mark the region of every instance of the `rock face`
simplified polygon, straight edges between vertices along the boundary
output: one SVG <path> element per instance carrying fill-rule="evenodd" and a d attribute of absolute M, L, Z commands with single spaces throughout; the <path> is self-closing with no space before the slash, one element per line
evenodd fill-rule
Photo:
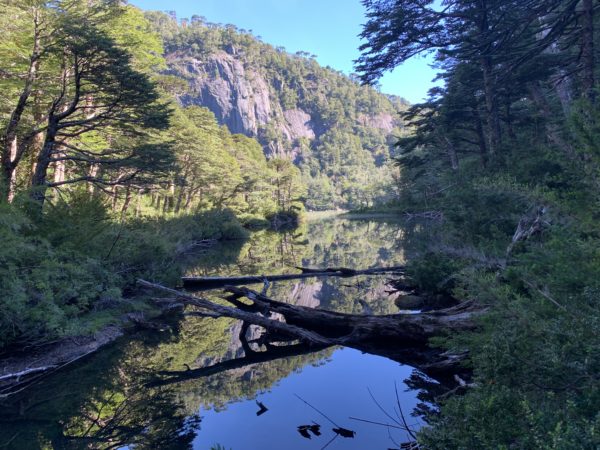
<path fill-rule="evenodd" d="M 320 304 L 319 295 L 323 287 L 323 283 L 319 281 L 311 283 L 303 282 L 295 283 L 294 287 L 290 296 L 289 302 L 296 305 L 313 308 L 317 308 Z"/>
<path fill-rule="evenodd" d="M 191 88 L 190 92 L 181 96 L 180 100 L 183 105 L 200 105 L 208 107 L 222 124 L 226 125 L 232 133 L 240 133 L 252 136 L 257 136 L 259 127 L 268 123 L 272 114 L 272 110 L 269 93 L 269 87 L 263 78 L 255 72 L 245 70 L 244 65 L 238 60 L 224 52 L 219 52 L 203 62 L 194 58 L 185 58 L 185 74 Z"/>
<path fill-rule="evenodd" d="M 226 125 L 232 133 L 239 133 L 256 138 L 260 141 L 268 157 L 275 156 L 292 159 L 298 163 L 302 150 L 302 140 L 310 144 L 331 128 L 324 120 L 313 113 L 297 107 L 285 109 L 280 100 L 281 85 L 269 82 L 259 69 L 250 67 L 237 55 L 222 50 L 202 59 L 177 52 L 166 56 L 172 73 L 188 81 L 190 89 L 178 97 L 183 106 L 194 105 L 205 106 L 213 112 L 220 123 Z M 382 130 L 389 134 L 398 124 L 398 118 L 387 112 L 373 116 L 359 114 L 356 125 Z M 314 89 L 318 88 L 319 79 L 307 79 Z"/>
<path fill-rule="evenodd" d="M 373 116 L 368 116 L 363 114 L 359 115 L 358 120 L 360 124 L 366 127 L 384 130 L 389 133 L 391 133 L 395 127 L 397 121 L 391 114 L 383 113 Z"/>
<path fill-rule="evenodd" d="M 312 127 L 311 116 L 301 109 L 293 109 L 284 111 L 285 124 L 282 130 L 288 140 L 293 141 L 299 138 L 307 138 L 310 140 L 315 139 L 316 135 Z"/>
<path fill-rule="evenodd" d="M 238 133 L 257 138 L 264 145 L 266 156 L 276 156 L 297 159 L 299 153 L 298 138 L 315 139 L 316 135 L 310 114 L 300 109 L 284 110 L 273 89 L 258 71 L 245 68 L 243 63 L 234 56 L 222 51 L 208 57 L 204 62 L 192 57 L 182 57 L 178 55 L 171 55 L 169 59 L 176 74 L 184 77 L 190 85 L 190 90 L 178 98 L 184 106 L 199 105 L 207 107 L 213 112 L 220 123 L 226 125 L 232 133 Z M 270 123 L 280 139 L 275 139 L 266 132 L 266 127 Z"/>

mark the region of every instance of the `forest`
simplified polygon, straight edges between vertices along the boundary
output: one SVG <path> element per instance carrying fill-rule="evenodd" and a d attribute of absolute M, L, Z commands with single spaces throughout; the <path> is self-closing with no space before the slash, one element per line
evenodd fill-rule
<path fill-rule="evenodd" d="M 118 0 L 0 0 L 0 88 L 4 96 L 0 109 L 0 359 L 35 348 L 131 327 L 135 316 L 151 320 L 163 314 L 148 294 L 140 295 L 139 278 L 174 288 L 184 273 L 282 273 L 316 255 L 333 266 L 362 267 L 402 258 L 406 277 L 419 295 L 452 299 L 478 313 L 466 329 L 434 336 L 428 343 L 430 352 L 460 355 L 461 384 L 419 411 L 426 422 L 414 435 L 413 449 L 595 449 L 600 447 L 600 235 L 597 224 L 600 214 L 599 2 L 595 0 L 361 0 L 366 12 L 359 57 L 351 76 L 320 66 L 310 52 L 292 54 L 232 25 L 213 24 L 201 16 L 180 20 L 161 12 L 146 12 Z M 124 428 L 109 429 L 105 442 L 118 437 L 150 448 L 179 431 L 181 448 L 191 448 L 193 423 L 200 404 L 222 405 L 241 397 L 252 397 L 318 356 L 302 354 L 266 366 L 265 372 L 249 384 L 222 374 L 211 383 L 202 379 L 181 392 L 153 389 L 151 407 L 140 416 L 135 404 L 147 408 L 147 397 L 121 387 L 118 376 L 139 384 L 139 364 L 147 349 L 135 340 L 102 356 L 107 361 L 125 355 L 90 397 L 87 384 L 73 401 L 93 409 L 99 403 L 133 398 Z M 198 351 L 209 361 L 227 354 L 233 321 L 179 323 L 175 348 L 163 346 L 169 338 L 154 336 L 156 353 L 146 363 L 155 370 L 179 370 Z M 384 74 L 418 55 L 432 55 L 440 82 L 422 103 L 412 104 L 372 88 Z M 314 225 L 310 251 L 303 239 L 306 212 L 335 209 L 388 214 L 403 223 L 381 243 L 360 226 Z M 326 306 L 340 313 L 363 314 L 358 297 L 372 301 L 376 313 L 389 314 L 392 307 L 372 285 L 325 285 L 333 294 Z M 76 417 L 68 401 L 60 412 L 73 434 L 106 429 Z M 170 415 L 178 420 L 146 441 L 149 417 Z M 338 261 L 334 252 L 353 248 L 353 255 Z M 271 230 L 283 227 L 295 230 L 278 236 Z M 389 245 L 399 234 L 403 249 Z M 284 289 L 272 288 L 273 296 L 285 296 Z"/>
<path fill-rule="evenodd" d="M 394 197 L 390 189 L 398 172 L 389 162 L 395 151 L 396 138 L 407 134 L 407 130 L 398 113 L 406 109 L 408 103 L 400 97 L 384 95 L 368 85 L 358 85 L 356 75 L 348 77 L 329 67 L 320 67 L 314 56 L 302 51 L 291 54 L 283 48 L 264 43 L 250 31 L 231 25 L 215 25 L 199 15 L 179 22 L 166 13 L 148 12 L 145 16 L 163 39 L 169 77 L 177 77 L 181 81 L 173 93 L 183 105 L 205 104 L 233 131 L 245 134 L 259 140 L 267 155 L 292 159 L 300 169 L 302 182 L 306 185 L 305 205 L 311 210 L 352 209 L 384 203 Z"/>
<path fill-rule="evenodd" d="M 305 186 L 298 168 L 287 158 L 267 158 L 256 139 L 231 132 L 206 107 L 179 104 L 172 94 L 185 82 L 166 73 L 163 42 L 141 10 L 116 2 L 104 1 L 84 3 L 76 0 L 60 2 L 4 1 L 0 27 L 6 36 L 0 49 L 2 89 L 5 101 L 1 105 L 2 220 L 1 283 L 4 294 L 1 301 L 0 345 L 2 349 L 47 341 L 55 338 L 93 332 L 114 321 L 125 312 L 139 308 L 124 299 L 134 288 L 135 278 L 141 274 L 173 281 L 178 271 L 175 260 L 197 245 L 221 239 L 245 238 L 249 228 L 296 222 L 304 209 Z"/>
<path fill-rule="evenodd" d="M 418 437 L 426 449 L 478 448 L 593 449 L 600 445 L 599 382 L 600 279 L 599 190 L 600 137 L 598 95 L 598 2 L 591 0 L 471 1 L 451 0 L 440 2 L 364 0 L 368 19 L 361 34 L 366 40 L 356 67 L 367 83 L 416 54 L 433 53 L 445 86 L 432 89 L 426 102 L 412 106 L 405 116 L 415 133 L 399 142 L 400 155 L 395 162 L 403 169 L 397 207 L 413 216 L 436 217 L 439 224 L 421 229 L 421 237 L 413 236 L 414 254 L 408 261 L 417 280 L 429 291 L 452 291 L 457 298 L 470 299 L 487 311 L 476 331 L 449 336 L 437 343 L 445 348 L 469 351 L 468 365 L 474 370 L 473 386 L 462 395 L 449 396 Z"/>

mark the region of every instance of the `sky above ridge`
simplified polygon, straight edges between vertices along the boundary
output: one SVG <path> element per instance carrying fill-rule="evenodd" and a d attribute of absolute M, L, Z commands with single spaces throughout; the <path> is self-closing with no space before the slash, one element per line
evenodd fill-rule
<path fill-rule="evenodd" d="M 317 61 L 324 66 L 329 66 L 348 74 L 353 72 L 353 62 L 360 54 L 358 50 L 361 41 L 358 36 L 365 21 L 365 10 L 359 0 L 163 0 L 130 0 L 129 3 L 146 10 L 176 11 L 178 18 L 188 18 L 194 15 L 204 16 L 209 22 L 235 25 L 239 28 L 250 30 L 265 42 L 277 46 L 284 46 L 288 52 L 304 51 L 317 55 Z M 414 104 L 424 99 L 435 75 L 435 71 L 428 66 L 428 60 L 421 58 L 414 58 L 386 75 L 380 80 L 381 92 L 402 96 Z"/>

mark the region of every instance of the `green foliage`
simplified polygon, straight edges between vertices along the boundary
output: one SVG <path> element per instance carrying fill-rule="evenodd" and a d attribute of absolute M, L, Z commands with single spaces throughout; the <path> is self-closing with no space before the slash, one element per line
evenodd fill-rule
<path fill-rule="evenodd" d="M 457 270 L 459 264 L 453 259 L 443 254 L 430 252 L 411 262 L 407 274 L 418 287 L 420 291 L 434 294 L 440 292 L 446 292 L 452 289 L 453 283 L 452 277 Z"/>
<path fill-rule="evenodd" d="M 440 413 L 428 416 L 429 425 L 418 434 L 421 445 L 428 449 L 597 449 L 600 445 L 598 402 L 600 300 L 598 296 L 600 265 L 598 170 L 599 107 L 595 97 L 594 74 L 598 67 L 592 56 L 582 61 L 577 55 L 598 43 L 590 31 L 597 23 L 592 2 L 576 3 L 536 1 L 526 3 L 500 0 L 489 2 L 447 1 L 443 13 L 432 3 L 365 0 L 369 18 L 362 35 L 367 38 L 359 64 L 364 80 L 370 81 L 414 54 L 434 50 L 445 86 L 432 89 L 428 101 L 412 108 L 405 116 L 415 128 L 415 133 L 400 141 L 397 161 L 402 171 L 398 207 L 412 213 L 436 211 L 443 219 L 436 225 L 417 224 L 406 233 L 409 272 L 425 288 L 450 290 L 457 298 L 471 301 L 486 311 L 476 331 L 449 337 L 441 344 L 455 351 L 468 351 L 475 384 L 463 393 L 442 400 Z M 583 20 L 550 36 L 540 32 L 575 17 L 588 17 L 587 29 Z M 556 84 L 568 72 L 568 87 Z"/>
<path fill-rule="evenodd" d="M 106 324 L 118 322 L 121 314 L 144 307 L 123 297 L 134 289 L 137 278 L 144 278 L 175 285 L 180 275 L 184 261 L 182 256 L 191 243 L 208 239 L 224 240 L 245 239 L 248 234 L 231 211 L 221 210 L 168 220 L 164 219 L 138 220 L 118 223 L 111 218 L 106 206 L 99 196 L 79 194 L 67 200 L 56 202 L 33 221 L 19 208 L 4 204 L 0 204 L 0 234 L 3 244 L 0 250 L 0 284 L 4 288 L 0 303 L 3 313 L 0 318 L 0 349 L 12 345 L 24 345 L 29 342 L 45 341 L 58 337 L 91 333 Z"/>
<path fill-rule="evenodd" d="M 271 167 L 277 159 L 268 164 L 262 149 L 256 140 L 243 135 L 232 135 L 225 126 L 219 126 L 213 113 L 205 107 L 191 106 L 183 108 L 173 104 L 174 112 L 169 129 L 164 132 L 162 137 L 166 142 L 170 142 L 175 152 L 176 162 L 169 174 L 168 180 L 151 194 L 151 211 L 156 215 L 172 213 L 178 215 L 195 211 L 207 211 L 213 209 L 228 209 L 239 215 L 252 216 L 263 219 L 287 207 L 276 200 L 278 190 L 276 173 Z"/>

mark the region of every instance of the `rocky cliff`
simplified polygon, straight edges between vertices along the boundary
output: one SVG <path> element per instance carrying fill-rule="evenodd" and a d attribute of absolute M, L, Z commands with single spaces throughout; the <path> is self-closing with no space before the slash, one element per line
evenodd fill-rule
<path fill-rule="evenodd" d="M 387 162 L 392 154 L 395 137 L 405 133 L 398 112 L 407 105 L 399 99 L 391 99 L 371 88 L 358 85 L 354 80 L 330 68 L 324 68 L 306 54 L 291 54 L 263 43 L 245 31 L 200 23 L 182 27 L 161 17 L 159 29 L 165 38 L 166 56 L 169 73 L 185 80 L 188 87 L 177 95 L 183 105 L 199 105 L 208 107 L 231 132 L 257 138 L 269 158 L 276 157 L 290 159 L 300 168 L 308 186 L 307 205 L 313 209 L 365 206 L 375 201 L 384 199 L 393 174 Z"/>
<path fill-rule="evenodd" d="M 179 97 L 183 105 L 201 105 L 209 108 L 221 123 L 226 125 L 232 133 L 239 133 L 258 138 L 264 146 L 267 156 L 288 157 L 298 161 L 302 137 L 312 143 L 327 131 L 329 126 L 309 111 L 299 108 L 285 109 L 280 101 L 280 94 L 275 86 L 271 85 L 258 68 L 246 68 L 243 60 L 224 51 L 220 51 L 205 58 L 201 59 L 179 52 L 167 56 L 172 73 L 188 80 L 190 89 Z M 391 112 L 381 112 L 371 115 L 363 113 L 357 115 L 355 125 L 382 131 L 391 135 L 395 128 L 402 126 L 399 117 Z M 277 140 L 263 132 L 270 123 L 278 135 Z M 314 91 L 319 92 L 318 79 L 312 81 Z"/>

